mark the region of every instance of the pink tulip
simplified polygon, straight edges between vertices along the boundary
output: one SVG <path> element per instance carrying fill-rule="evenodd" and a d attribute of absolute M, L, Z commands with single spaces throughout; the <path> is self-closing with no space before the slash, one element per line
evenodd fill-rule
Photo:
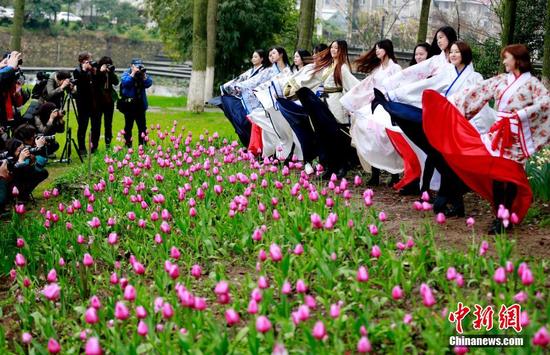
<path fill-rule="evenodd" d="M 464 280 L 462 274 L 458 273 L 457 274 L 455 280 L 456 283 L 458 287 L 462 288 L 464 284 Z"/>
<path fill-rule="evenodd" d="M 200 311 L 201 311 L 205 310 L 207 306 L 206 301 L 206 299 L 202 297 L 196 297 L 194 298 L 193 309 Z M 219 302 L 223 304 L 225 303 L 221 302 Z"/>
<path fill-rule="evenodd" d="M 305 280 L 299 279 L 296 284 L 296 291 L 299 293 L 306 293 L 307 291 L 307 287 L 304 281 Z"/>
<path fill-rule="evenodd" d="M 286 295 L 291 294 L 292 290 L 292 288 L 291 284 L 287 281 L 285 281 L 281 289 L 281 293 Z"/>
<path fill-rule="evenodd" d="M 119 319 L 120 320 L 124 320 L 128 319 L 130 315 L 128 309 L 124 303 L 120 301 L 118 301 L 115 305 L 115 313 L 114 311 L 115 318 Z"/>
<path fill-rule="evenodd" d="M 399 285 L 395 286 L 394 287 L 392 290 L 392 297 L 394 300 L 398 300 L 402 298 L 403 298 L 403 292 Z"/>
<path fill-rule="evenodd" d="M 505 265 L 505 269 L 507 273 L 513 273 L 514 269 L 514 266 L 512 262 L 511 261 L 507 261 Z"/>
<path fill-rule="evenodd" d="M 279 343 L 276 343 L 274 346 L 272 351 L 272 355 L 288 355 L 288 352 L 284 345 Z"/>
<path fill-rule="evenodd" d="M 16 213 L 22 215 L 26 213 L 25 206 L 22 204 L 17 204 L 16 203 L 15 208 Z"/>
<path fill-rule="evenodd" d="M 214 291 L 217 295 L 230 293 L 229 292 L 229 286 L 227 282 L 225 281 L 221 281 L 217 283 L 217 284 Z"/>
<path fill-rule="evenodd" d="M 272 327 L 271 323 L 267 317 L 263 316 L 259 316 L 256 321 L 256 328 L 258 332 L 264 333 L 268 332 L 271 328 Z"/>
<path fill-rule="evenodd" d="M 61 289 L 56 283 L 52 283 L 48 285 L 43 288 L 42 293 L 47 299 L 51 301 L 55 301 L 59 298 Z"/>
<path fill-rule="evenodd" d="M 305 295 L 304 298 L 306 305 L 311 309 L 315 309 L 316 307 L 316 301 L 314 297 L 310 295 Z"/>
<path fill-rule="evenodd" d="M 533 345 L 538 346 L 545 348 L 550 344 L 550 334 L 546 328 L 547 327 L 541 327 L 535 334 L 532 339 L 532 341 Z"/>
<path fill-rule="evenodd" d="M 22 342 L 27 345 L 31 343 L 32 339 L 32 335 L 30 333 L 26 332 L 24 332 L 21 337 Z"/>
<path fill-rule="evenodd" d="M 522 291 L 518 293 L 514 296 L 514 301 L 520 303 L 524 303 L 526 302 L 528 298 L 528 294 L 526 292 Z"/>
<path fill-rule="evenodd" d="M 369 232 L 373 235 L 377 235 L 378 233 L 378 227 L 376 225 L 372 224 L 370 224 L 369 227 Z"/>
<path fill-rule="evenodd" d="M 282 253 L 280 248 L 277 244 L 273 243 L 270 246 L 270 256 L 272 260 L 272 261 L 276 262 L 281 261 L 282 257 Z"/>
<path fill-rule="evenodd" d="M 145 273 L 145 269 L 143 265 L 139 262 L 135 261 L 137 262 L 132 263 L 132 267 L 135 273 L 139 275 L 141 275 Z"/>
<path fill-rule="evenodd" d="M 259 276 L 261 277 L 258 280 L 258 287 L 261 289 L 265 289 L 269 287 L 269 284 L 267 278 L 263 276 Z"/>
<path fill-rule="evenodd" d="M 337 304 L 331 304 L 330 308 L 330 312 L 329 313 L 331 317 L 335 319 L 339 317 L 340 315 L 340 306 Z"/>
<path fill-rule="evenodd" d="M 238 323 L 239 323 L 240 319 L 239 315 L 236 311 L 232 309 L 228 309 L 225 313 L 226 323 L 227 321 L 228 326 L 232 326 Z"/>
<path fill-rule="evenodd" d="M 202 274 L 202 270 L 200 266 L 197 264 L 196 264 L 192 266 L 191 270 L 191 274 L 194 278 L 198 279 L 200 278 Z"/>
<path fill-rule="evenodd" d="M 517 273 L 520 278 L 521 278 L 523 274 L 524 270 L 528 269 L 528 267 L 527 263 L 523 262 L 519 265 Z"/>
<path fill-rule="evenodd" d="M 256 314 L 258 311 L 258 307 L 257 302 L 253 299 L 249 302 L 248 306 L 247 311 L 249 314 Z"/>
<path fill-rule="evenodd" d="M 520 323 L 523 328 L 527 327 L 530 323 L 530 320 L 527 311 L 522 311 L 520 317 Z"/>
<path fill-rule="evenodd" d="M 94 337 L 91 337 L 87 342 L 85 346 L 85 354 L 88 355 L 100 355 L 103 353 L 101 348 L 99 342 L 98 338 Z"/>
<path fill-rule="evenodd" d="M 302 255 L 304 251 L 304 249 L 302 245 L 302 243 L 301 245 L 300 243 L 296 245 L 293 252 L 296 255 Z"/>
<path fill-rule="evenodd" d="M 371 256 L 375 258 L 379 258 L 381 255 L 381 251 L 379 246 L 378 245 L 374 245 L 371 250 Z"/>
<path fill-rule="evenodd" d="M 314 229 L 320 229 L 324 226 L 323 225 L 321 218 L 318 214 L 314 213 L 315 214 L 312 214 L 310 218 L 312 225 Z"/>
<path fill-rule="evenodd" d="M 163 318 L 168 319 L 169 319 L 174 315 L 174 311 L 173 308 L 170 303 L 166 302 L 165 302 L 162 307 L 162 312 Z"/>
<path fill-rule="evenodd" d="M 110 283 L 114 285 L 117 284 L 118 284 L 119 280 L 118 275 L 116 273 L 112 273 L 110 277 Z"/>
<path fill-rule="evenodd" d="M 444 214 L 440 212 L 436 216 L 436 222 L 439 224 L 444 224 L 446 222 L 446 218 Z"/>
<path fill-rule="evenodd" d="M 364 282 L 368 281 L 369 277 L 366 267 L 362 266 L 360 266 L 357 272 L 357 276 L 356 277 L 358 282 Z"/>
<path fill-rule="evenodd" d="M 113 232 L 108 235 L 108 243 L 111 245 L 115 245 L 118 241 L 118 237 L 117 233 Z"/>
<path fill-rule="evenodd" d="M 493 278 L 495 282 L 501 284 L 506 282 L 506 273 L 504 268 L 503 267 L 499 267 L 495 272 L 494 276 Z"/>
<path fill-rule="evenodd" d="M 15 257 L 15 262 L 16 266 L 21 267 L 25 266 L 26 262 L 26 260 L 24 256 L 22 254 L 18 253 Z"/>
<path fill-rule="evenodd" d="M 422 284 L 420 290 L 421 295 L 423 299 L 423 303 L 426 307 L 430 307 L 434 305 L 436 302 L 431 290 L 427 284 L 423 283 Z"/>
<path fill-rule="evenodd" d="M 99 319 L 96 308 L 91 307 L 87 309 L 84 316 L 85 320 L 86 323 L 91 324 L 95 324 L 99 322 Z"/>
<path fill-rule="evenodd" d="M 479 254 L 480 256 L 484 256 L 487 252 L 489 248 L 489 246 L 488 242 L 484 240 L 484 242 L 483 240 L 480 247 Z"/>
<path fill-rule="evenodd" d="M 174 259 L 179 259 L 181 254 L 179 250 L 174 246 L 173 246 L 170 251 L 170 256 Z"/>
<path fill-rule="evenodd" d="M 24 239 L 20 238 L 17 238 L 16 242 L 16 246 L 19 248 L 23 248 L 25 245 L 25 243 Z"/>
<path fill-rule="evenodd" d="M 422 210 L 424 211 L 428 211 L 432 209 L 432 205 L 428 202 L 424 201 L 423 203 L 422 201 Z"/>
<path fill-rule="evenodd" d="M 138 335 L 142 336 L 146 336 L 148 333 L 148 327 L 146 323 L 144 321 L 140 320 L 138 324 L 137 331 Z"/>
<path fill-rule="evenodd" d="M 411 314 L 407 313 L 407 315 L 406 313 L 403 319 L 403 323 L 406 324 L 410 324 L 412 322 L 412 318 L 413 319 Z"/>
<path fill-rule="evenodd" d="M 462 346 L 455 346 L 453 349 L 454 354 L 458 355 L 462 355 L 468 353 L 469 351 L 468 347 Z"/>
<path fill-rule="evenodd" d="M 91 255 L 87 253 L 85 253 L 82 261 L 84 266 L 88 267 L 92 265 L 93 265 L 94 261 Z"/>
<path fill-rule="evenodd" d="M 418 201 L 414 201 L 413 205 L 413 209 L 415 209 L 417 211 L 421 211 L 422 209 L 422 203 Z"/>
<path fill-rule="evenodd" d="M 55 339 L 51 338 L 50 338 L 48 342 L 48 347 L 47 347 L 50 354 L 56 354 L 60 352 L 61 351 L 61 347 L 60 345 Z"/>
<path fill-rule="evenodd" d="M 466 221 L 466 223 L 469 228 L 473 227 L 475 223 L 475 219 L 473 217 L 469 217 Z"/>
<path fill-rule="evenodd" d="M 456 269 L 453 267 L 449 267 L 446 274 L 447 280 L 451 281 L 456 279 L 457 273 Z"/>
<path fill-rule="evenodd" d="M 267 259 L 267 255 L 264 249 L 260 249 L 258 256 L 258 259 L 262 262 L 266 260 Z"/>
<path fill-rule="evenodd" d="M 135 300 L 136 296 L 136 292 L 135 288 L 131 285 L 127 285 L 124 289 L 124 299 L 131 302 Z"/>
<path fill-rule="evenodd" d="M 526 268 L 523 272 L 521 276 L 521 280 L 522 284 L 526 286 L 530 285 L 534 282 L 534 278 L 530 269 L 528 268 Z"/>
<path fill-rule="evenodd" d="M 312 335 L 318 340 L 322 340 L 327 334 L 325 326 L 322 321 L 317 321 L 314 326 L 312 331 Z"/>
<path fill-rule="evenodd" d="M 138 319 L 142 319 L 146 318 L 147 314 L 147 313 L 146 309 L 142 306 L 138 306 L 137 308 L 136 306 L 136 315 Z"/>
<path fill-rule="evenodd" d="M 357 347 L 357 351 L 360 353 L 368 353 L 372 351 L 372 347 L 367 337 L 366 336 L 362 336 L 358 342 Z"/>

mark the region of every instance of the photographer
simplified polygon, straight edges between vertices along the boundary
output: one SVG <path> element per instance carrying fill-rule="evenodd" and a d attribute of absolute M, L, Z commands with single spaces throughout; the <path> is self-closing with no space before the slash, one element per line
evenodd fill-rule
<path fill-rule="evenodd" d="M 78 124 L 77 137 L 80 155 L 87 155 L 86 137 L 86 133 L 88 124 L 91 120 L 91 128 L 92 132 L 99 132 L 100 128 L 97 113 L 96 99 L 93 87 L 96 74 L 96 69 L 90 52 L 83 52 L 78 55 L 79 66 L 73 72 L 73 79 L 75 80 L 77 89 L 75 96 L 77 109 Z M 98 148 L 93 145 L 92 150 Z"/>
<path fill-rule="evenodd" d="M 100 134 L 102 116 L 104 117 L 105 125 L 105 143 L 107 148 L 109 148 L 112 140 L 112 122 L 115 102 L 118 98 L 117 92 L 113 87 L 119 84 L 119 80 L 115 72 L 115 68 L 110 57 L 104 56 L 99 60 L 97 65 L 99 69 L 96 74 L 95 86 L 97 101 L 97 113 L 98 123 L 97 127 L 92 126 L 92 152 L 96 150 L 98 146 Z"/>
<path fill-rule="evenodd" d="M 52 136 L 58 133 L 63 133 L 65 129 L 65 123 L 64 118 L 65 112 L 56 108 L 56 106 L 52 103 L 48 102 L 41 105 L 33 118 L 32 123 L 36 129 L 38 135 L 47 136 Z M 48 154 L 51 154 L 55 152 L 59 149 L 59 143 L 52 139 L 47 140 L 47 146 Z"/>
<path fill-rule="evenodd" d="M 53 103 L 58 109 L 62 109 L 63 101 L 64 103 L 65 92 L 69 90 L 74 93 L 76 91 L 75 87 L 71 83 L 71 76 L 70 72 L 66 71 L 60 71 L 55 73 L 47 79 L 46 88 L 43 94 L 43 101 Z"/>
<path fill-rule="evenodd" d="M 145 114 L 148 107 L 148 103 L 146 93 L 146 89 L 152 85 L 152 79 L 147 76 L 143 63 L 140 59 L 133 59 L 130 68 L 122 74 L 121 81 L 121 96 L 117 108 L 124 114 L 125 120 L 125 139 L 127 148 L 132 146 L 132 129 L 135 120 L 138 127 L 138 139 L 140 145 L 144 143 L 144 136 L 146 133 L 146 118 Z"/>
<path fill-rule="evenodd" d="M 0 63 L 0 71 L 1 75 L 0 84 L 0 92 L 2 104 L 0 107 L 0 126 L 9 127 L 15 127 L 22 123 L 22 118 L 18 108 L 24 105 L 30 96 L 30 92 L 22 89 L 25 82 L 25 78 L 19 67 L 22 63 L 21 54 L 17 52 L 5 53 L 3 60 Z"/>
<path fill-rule="evenodd" d="M 18 127 L 14 132 L 14 137 L 8 142 L 7 147 L 10 156 L 12 156 L 16 162 L 11 173 L 13 176 L 13 185 L 17 187 L 19 191 L 19 195 L 18 199 L 22 201 L 29 201 L 30 195 L 34 188 L 48 177 L 48 173 L 45 169 L 47 158 L 46 138 L 44 136 L 40 137 L 36 137 L 36 130 L 33 126 L 24 124 Z"/>

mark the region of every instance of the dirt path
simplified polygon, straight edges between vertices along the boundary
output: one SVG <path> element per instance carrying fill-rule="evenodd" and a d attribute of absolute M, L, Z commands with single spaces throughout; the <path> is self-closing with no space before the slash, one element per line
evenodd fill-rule
<path fill-rule="evenodd" d="M 436 227 L 436 243 L 443 248 L 466 251 L 471 243 L 472 233 L 471 229 L 466 226 L 466 219 L 472 216 L 475 220 L 476 242 L 483 240 L 491 241 L 495 238 L 486 234 L 493 217 L 490 205 L 473 193 L 469 193 L 465 196 L 466 218 L 448 218 L 445 224 Z M 527 218 L 523 223 L 512 230 L 508 237 L 516 240 L 514 254 L 521 258 L 531 256 L 537 259 L 550 259 L 550 226 L 548 222 L 550 218 L 550 206 L 536 201 L 531 208 L 538 211 L 535 217 Z M 393 235 L 400 236 L 399 230 L 402 225 L 408 230 L 414 230 L 422 227 L 421 218 L 422 213 L 413 210 L 412 205 L 415 200 L 413 196 L 400 196 L 392 189 L 386 186 L 381 186 L 374 189 L 375 193 L 374 201 L 378 210 L 384 210 L 389 217 L 385 227 Z M 541 223 L 541 219 L 547 221 Z"/>

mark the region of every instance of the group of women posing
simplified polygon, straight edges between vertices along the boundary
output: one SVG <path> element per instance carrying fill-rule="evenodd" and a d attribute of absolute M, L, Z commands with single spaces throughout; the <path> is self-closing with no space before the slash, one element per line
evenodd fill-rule
<path fill-rule="evenodd" d="M 290 65 L 287 54 L 283 48 L 275 47 L 266 52 L 257 49 L 251 58 L 254 67 L 221 87 L 223 110 L 233 125 L 241 141 L 252 153 L 285 161 L 295 159 L 304 161 L 307 174 L 313 173 L 312 162 L 316 158 L 324 169 L 323 178 L 342 177 L 359 162 L 366 171 L 371 173 L 370 185 L 379 185 L 381 169 L 391 174 L 391 185 L 401 193 L 418 195 L 438 191 L 432 197 L 434 213 L 443 213 L 448 217 L 465 215 L 463 196 L 468 190 L 472 190 L 493 203 L 496 216 L 488 232 L 498 234 L 511 227 L 509 220 L 522 221 L 533 198 L 524 169 L 526 160 L 550 141 L 550 96 L 541 82 L 532 75 L 529 53 L 525 45 L 509 45 L 500 53 L 507 73 L 485 80 L 474 70 L 471 47 L 459 39 L 452 27 L 443 27 L 438 30 L 431 45 L 425 43 L 417 45 L 409 67 L 402 69 L 395 58 L 392 42 L 386 39 L 380 41 L 369 51 L 355 60 L 355 71 L 367 75 L 361 82 L 352 74 L 345 40 L 333 41 L 328 48 L 322 45 L 315 47 L 312 57 L 306 50 L 298 50 L 294 55 L 294 64 Z M 494 107 L 487 104 L 494 100 Z"/>

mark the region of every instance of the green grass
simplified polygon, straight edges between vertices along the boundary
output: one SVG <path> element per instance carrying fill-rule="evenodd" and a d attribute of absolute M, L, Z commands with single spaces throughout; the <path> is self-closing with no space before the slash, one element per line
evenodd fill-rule
<path fill-rule="evenodd" d="M 178 123 L 177 129 L 181 130 L 182 126 L 185 127 L 184 136 L 188 131 L 192 131 L 195 139 L 206 130 L 211 133 L 218 132 L 221 137 L 226 137 L 229 139 L 238 139 L 233 128 L 221 111 L 217 112 L 206 112 L 199 114 L 192 113 L 182 110 L 186 107 L 187 97 L 168 97 L 148 96 L 150 108 L 147 113 L 147 123 L 148 127 L 158 124 L 162 127 L 171 127 L 174 120 Z M 55 160 L 51 160 L 47 168 L 50 175 L 46 181 L 38 186 L 33 195 L 37 196 L 41 195 L 44 190 L 51 188 L 56 179 L 67 173 L 76 166 L 81 164 L 73 148 L 72 160 L 71 164 L 60 163 Z M 117 133 L 124 129 L 124 116 L 115 109 L 115 113 L 113 119 L 113 137 L 114 141 L 111 145 L 123 145 L 125 142 L 116 140 Z M 104 128 L 102 124 L 100 140 L 97 154 L 101 156 L 105 153 L 104 132 Z M 60 150 L 56 153 L 58 160 L 61 154 L 61 150 L 65 143 L 66 139 L 65 133 L 56 135 L 57 140 L 61 146 Z M 76 131 L 78 126 L 75 118 L 72 113 L 69 121 L 73 133 L 73 137 L 76 142 Z M 135 124 L 132 132 L 135 141 L 137 139 L 137 127 Z"/>
<path fill-rule="evenodd" d="M 148 98 L 150 106 L 160 107 L 164 108 L 177 107 L 185 107 L 187 104 L 187 98 L 185 97 L 175 97 L 153 96 L 149 96 Z"/>

